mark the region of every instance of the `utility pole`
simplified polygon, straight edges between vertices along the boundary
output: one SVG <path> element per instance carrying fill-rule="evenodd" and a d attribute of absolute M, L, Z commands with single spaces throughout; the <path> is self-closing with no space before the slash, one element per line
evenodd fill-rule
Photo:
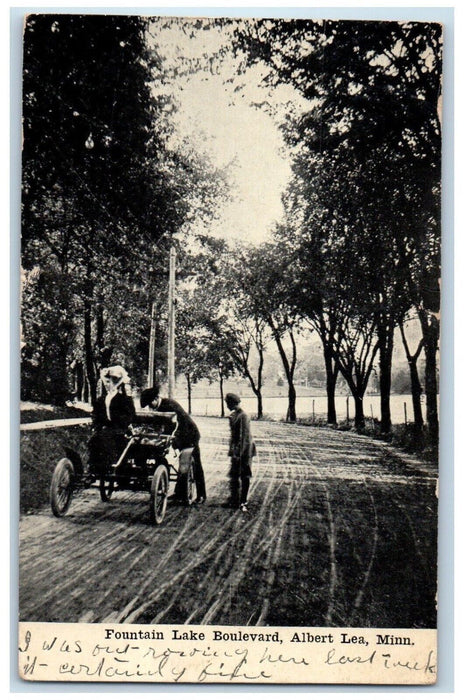
<path fill-rule="evenodd" d="M 168 398 L 174 398 L 175 378 L 175 276 L 176 254 L 175 248 L 173 245 L 170 250 L 169 267 L 168 309 Z"/>
<path fill-rule="evenodd" d="M 149 350 L 148 373 L 148 386 L 151 387 L 155 384 L 155 370 L 154 366 L 155 362 L 155 349 L 156 327 L 156 306 L 155 302 L 152 303 L 151 318 L 150 336 L 149 343 Z"/>

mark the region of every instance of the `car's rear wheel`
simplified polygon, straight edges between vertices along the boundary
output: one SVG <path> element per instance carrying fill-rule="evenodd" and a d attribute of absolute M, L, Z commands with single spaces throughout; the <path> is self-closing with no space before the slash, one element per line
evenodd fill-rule
<path fill-rule="evenodd" d="M 53 514 L 57 517 L 63 517 L 69 508 L 72 498 L 74 486 L 74 468 L 72 462 L 67 458 L 62 458 L 57 464 L 53 473 L 50 489 L 50 503 Z"/>
<path fill-rule="evenodd" d="M 164 519 L 166 511 L 169 485 L 169 478 L 168 471 L 165 465 L 158 465 L 155 470 L 152 480 L 150 498 L 150 518 L 153 523 L 157 525 L 161 524 Z"/>

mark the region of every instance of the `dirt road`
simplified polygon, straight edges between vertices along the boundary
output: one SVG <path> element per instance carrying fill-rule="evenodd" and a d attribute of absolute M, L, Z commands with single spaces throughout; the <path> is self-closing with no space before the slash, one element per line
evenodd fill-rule
<path fill-rule="evenodd" d="M 20 619 L 29 621 L 328 626 L 433 627 L 435 623 L 436 561 L 436 470 L 379 443 L 351 433 L 265 422 L 252 424 L 258 450 L 249 497 L 251 510 L 247 515 L 220 507 L 227 496 L 227 422 L 221 419 L 197 419 L 203 437 L 201 445 L 209 498 L 204 506 L 187 508 L 169 506 L 164 524 L 156 528 L 148 522 L 148 494 L 115 493 L 110 503 L 101 503 L 96 489 L 84 491 L 75 500 L 65 518 L 55 519 L 48 510 L 22 517 L 20 524 Z"/>

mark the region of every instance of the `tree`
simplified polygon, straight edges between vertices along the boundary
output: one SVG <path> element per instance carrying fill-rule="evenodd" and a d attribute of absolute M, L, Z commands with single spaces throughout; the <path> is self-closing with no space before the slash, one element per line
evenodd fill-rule
<path fill-rule="evenodd" d="M 67 354 L 84 361 L 91 397 L 95 399 L 98 371 L 102 361 L 123 354 L 127 358 L 128 368 L 141 384 L 148 354 L 149 317 L 153 300 L 163 302 L 164 290 L 160 284 L 166 273 L 166 256 L 170 235 L 192 220 L 194 207 L 205 218 L 215 214 L 211 202 L 223 185 L 223 175 L 209 170 L 210 165 L 183 146 L 171 150 L 169 118 L 173 107 L 163 90 L 164 68 L 153 44 L 148 51 L 146 40 L 147 20 L 136 16 L 74 15 L 29 15 L 25 29 L 24 72 L 24 123 L 22 240 L 22 262 L 24 269 L 52 270 L 62 279 L 55 289 L 61 294 L 54 307 L 68 311 L 73 325 L 72 339 L 80 345 L 61 349 L 49 363 L 61 367 L 60 385 L 65 386 Z M 63 339 L 69 335 L 67 315 L 63 312 L 54 319 L 54 332 Z M 29 316 L 23 319 L 26 342 L 32 337 L 28 330 Z M 41 300 L 29 298 L 31 308 Z M 37 348 L 26 348 L 35 355 Z"/>
<path fill-rule="evenodd" d="M 186 377 L 188 396 L 188 411 L 191 412 L 191 404 L 192 384 L 202 379 L 211 379 L 219 378 L 221 391 L 221 415 L 224 416 L 223 407 L 222 384 L 224 377 L 230 376 L 233 371 L 233 362 L 223 338 L 212 331 L 210 320 L 210 299 L 207 289 L 195 287 L 191 289 L 185 288 L 177 291 L 176 318 L 176 371 Z"/>
<path fill-rule="evenodd" d="M 275 242 L 245 249 L 240 257 L 240 261 L 243 272 L 240 278 L 240 284 L 256 314 L 261 316 L 268 326 L 278 349 L 288 386 L 288 398 L 287 421 L 296 422 L 296 392 L 294 380 L 297 361 L 297 351 L 296 336 L 302 323 L 302 315 L 295 302 L 296 285 L 297 279 L 292 259 L 285 244 L 285 234 L 281 232 L 279 241 L 279 228 L 275 233 Z"/>
<path fill-rule="evenodd" d="M 94 400 L 96 385 L 93 326 L 102 310 L 96 300 L 101 295 L 102 279 L 107 286 L 117 274 L 126 275 L 141 262 L 128 252 L 139 249 L 142 257 L 165 228 L 165 216 L 157 213 L 164 200 L 172 196 L 166 186 L 155 195 L 154 188 L 158 183 L 149 176 L 154 172 L 147 158 L 160 143 L 152 129 L 153 115 L 148 86 L 149 74 L 142 62 L 144 51 L 144 21 L 136 17 L 60 15 L 30 15 L 26 22 L 24 61 L 24 125 L 22 249 L 24 266 L 51 264 L 51 257 L 62 272 L 64 289 L 71 288 L 77 302 L 76 309 L 82 315 L 87 375 Z"/>
<path fill-rule="evenodd" d="M 263 399 L 262 395 L 263 379 L 264 353 L 268 340 L 264 321 L 257 315 L 253 313 L 246 315 L 245 305 L 238 304 L 234 310 L 232 319 L 227 322 L 222 331 L 226 339 L 230 354 L 238 371 L 248 380 L 251 388 L 257 399 L 257 419 L 261 419 L 263 415 Z M 254 352 L 257 356 L 256 364 L 253 357 Z"/>
<path fill-rule="evenodd" d="M 207 323 L 212 335 L 212 357 L 222 364 L 221 372 L 228 367 L 231 372 L 232 366 L 248 380 L 251 388 L 257 399 L 257 418 L 263 418 L 263 401 L 262 397 L 264 352 L 269 340 L 269 335 L 264 317 L 256 302 L 256 296 L 252 296 L 249 284 L 252 277 L 244 264 L 241 249 L 231 247 L 223 241 L 219 241 L 206 237 L 200 237 L 204 247 L 197 259 L 197 269 L 202 269 L 197 278 L 198 287 L 204 289 L 208 302 L 208 319 Z"/>
<path fill-rule="evenodd" d="M 306 154 L 295 161 L 295 175 L 286 198 L 287 230 L 285 236 L 286 262 L 291 265 L 295 279 L 292 296 L 293 302 L 317 332 L 322 342 L 326 372 L 326 382 L 328 401 L 328 422 L 335 422 L 335 389 L 338 372 L 342 373 L 352 391 L 357 409 L 356 421 L 357 427 L 363 427 L 362 401 L 380 344 L 380 320 L 385 304 L 387 284 L 380 286 L 387 275 L 382 273 L 386 266 L 384 260 L 381 266 L 375 264 L 376 256 L 382 257 L 383 246 L 388 247 L 383 240 L 378 218 L 373 222 L 366 216 L 359 204 L 361 185 L 359 174 L 352 173 L 349 163 L 333 172 L 328 162 L 321 163 L 320 159 Z M 402 296 L 397 292 L 396 305 L 400 306 Z"/>
<path fill-rule="evenodd" d="M 244 30 L 237 30 L 239 49 L 245 48 L 249 62 L 264 61 L 269 68 L 265 79 L 270 85 L 283 80 L 297 89 L 308 101 L 308 109 L 301 117 L 285 127 L 289 138 L 299 153 L 305 148 L 330 167 L 333 175 L 348 165 L 350 173 L 357 178 L 360 197 L 360 219 L 375 224 L 373 214 L 380 203 L 381 227 L 393 244 L 394 258 L 390 255 L 384 269 L 390 272 L 389 277 L 379 273 L 377 328 L 379 342 L 383 430 L 390 428 L 389 401 L 393 331 L 402 310 L 397 308 L 395 292 L 402 286 L 406 264 L 410 274 L 417 268 L 408 304 L 421 307 L 426 290 L 424 277 L 436 288 L 439 275 L 439 260 L 427 251 L 436 251 L 439 218 L 434 200 L 439 192 L 440 166 L 440 125 L 437 104 L 440 93 L 441 65 L 441 27 L 436 24 L 404 23 L 264 20 L 252 23 Z M 421 313 L 427 362 L 427 402 L 432 433 L 436 433 L 436 359 L 438 329 L 435 303 L 431 313 Z M 407 187 L 417 190 L 414 196 L 402 196 Z M 415 225 L 404 228 L 402 216 Z M 414 260 L 402 253 L 414 249 Z M 363 182 L 362 173 L 368 171 L 371 179 Z M 354 206 L 351 197 L 345 203 L 350 209 Z M 425 201 L 427 215 L 423 216 L 421 206 Z M 378 266 L 373 263 L 372 272 L 378 272 Z M 372 163 L 378 166 L 373 174 Z"/>
<path fill-rule="evenodd" d="M 72 305 L 66 303 L 70 295 L 59 271 L 51 266 L 42 271 L 37 267 L 23 274 L 22 295 L 22 370 L 21 397 L 26 400 L 32 400 L 63 404 L 69 397 L 67 358 L 74 341 Z"/>

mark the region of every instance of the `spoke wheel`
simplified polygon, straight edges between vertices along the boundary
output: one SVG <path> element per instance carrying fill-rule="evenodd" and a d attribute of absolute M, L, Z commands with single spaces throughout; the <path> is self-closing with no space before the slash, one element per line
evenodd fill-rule
<path fill-rule="evenodd" d="M 150 498 L 150 518 L 153 523 L 157 525 L 161 524 L 164 518 L 166 512 L 169 483 L 169 478 L 167 468 L 163 465 L 159 465 L 156 469 L 152 480 Z"/>
<path fill-rule="evenodd" d="M 67 458 L 63 458 L 57 464 L 53 473 L 50 491 L 50 503 L 53 514 L 57 517 L 62 517 L 67 511 L 70 505 L 72 499 L 74 484 L 74 469 L 71 461 Z"/>

